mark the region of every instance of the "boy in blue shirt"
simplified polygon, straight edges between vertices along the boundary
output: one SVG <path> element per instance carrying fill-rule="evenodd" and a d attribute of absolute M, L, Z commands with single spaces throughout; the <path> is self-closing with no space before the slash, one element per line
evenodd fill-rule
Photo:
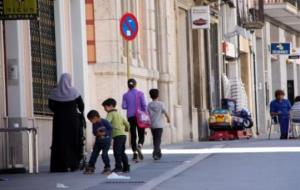
<path fill-rule="evenodd" d="M 291 107 L 289 100 L 285 99 L 284 98 L 285 94 L 284 91 L 280 90 L 276 90 L 275 95 L 275 100 L 273 100 L 270 104 L 270 113 L 272 117 L 274 117 L 278 116 L 280 127 L 281 134 L 280 139 L 286 139 L 288 138 L 289 122 L 289 114 Z"/>
<path fill-rule="evenodd" d="M 95 169 L 95 164 L 99 155 L 100 151 L 102 151 L 102 159 L 105 166 L 104 167 L 104 171 L 103 169 L 102 174 L 108 174 L 111 172 L 110 167 L 110 160 L 108 154 L 109 148 L 110 150 L 111 140 L 112 127 L 111 125 L 106 119 L 102 119 L 99 114 L 96 110 L 92 110 L 86 115 L 89 120 L 93 125 L 93 133 L 95 136 L 95 142 L 94 144 L 92 153 L 88 164 L 88 167 L 86 167 L 85 174 L 90 174 L 94 173 Z"/>

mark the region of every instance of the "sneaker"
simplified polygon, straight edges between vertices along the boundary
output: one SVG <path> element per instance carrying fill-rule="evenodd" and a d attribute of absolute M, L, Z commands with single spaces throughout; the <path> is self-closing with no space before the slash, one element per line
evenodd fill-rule
<path fill-rule="evenodd" d="M 132 160 L 136 162 L 138 162 L 138 155 L 139 154 L 135 153 L 134 152 Z"/>
<path fill-rule="evenodd" d="M 114 169 L 110 172 L 118 173 L 122 173 L 124 171 L 122 169 L 118 169 L 116 168 Z"/>
<path fill-rule="evenodd" d="M 85 168 L 84 174 L 93 174 L 95 172 L 95 168 L 93 167 L 89 167 L 89 166 Z"/>
<path fill-rule="evenodd" d="M 137 148 L 138 156 L 141 161 L 142 159 L 143 161 L 144 157 L 142 153 L 142 146 L 140 143 Z"/>
<path fill-rule="evenodd" d="M 110 168 L 104 168 L 104 169 L 101 173 L 101 174 L 106 175 L 110 174 L 111 172 Z"/>
<path fill-rule="evenodd" d="M 123 173 L 129 173 L 130 171 L 130 165 L 126 165 L 128 166 L 124 166 L 123 169 Z"/>

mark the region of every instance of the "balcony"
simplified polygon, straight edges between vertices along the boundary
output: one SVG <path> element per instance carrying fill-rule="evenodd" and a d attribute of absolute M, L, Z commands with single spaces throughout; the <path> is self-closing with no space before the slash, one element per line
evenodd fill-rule
<path fill-rule="evenodd" d="M 248 10 L 248 13 L 243 16 L 241 16 L 241 26 L 249 30 L 261 29 L 264 25 L 264 0 L 255 0 L 253 5 L 252 5 L 253 7 Z"/>
<path fill-rule="evenodd" d="M 300 16 L 299 9 L 300 4 L 299 0 L 265 0 L 264 10 L 265 14 L 266 15 L 274 19 L 280 23 L 286 25 L 295 30 L 300 32 Z"/>

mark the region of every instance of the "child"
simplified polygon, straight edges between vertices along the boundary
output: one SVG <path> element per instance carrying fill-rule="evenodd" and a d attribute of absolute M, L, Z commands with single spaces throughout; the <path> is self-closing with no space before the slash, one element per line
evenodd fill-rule
<path fill-rule="evenodd" d="M 166 118 L 168 123 L 170 123 L 170 120 L 165 108 L 163 102 L 162 102 L 158 100 L 159 94 L 159 90 L 157 89 L 151 89 L 149 93 L 151 98 L 153 101 L 148 104 L 148 111 L 150 116 L 151 122 L 151 130 L 153 137 L 153 146 L 154 144 L 153 156 L 154 160 L 158 160 L 161 159 L 162 155 L 160 147 L 162 134 L 164 126 L 163 117 L 164 114 Z"/>
<path fill-rule="evenodd" d="M 102 159 L 105 166 L 104 167 L 104 171 L 103 169 L 102 174 L 108 174 L 111 172 L 110 169 L 110 162 L 108 154 L 109 148 L 110 150 L 111 138 L 112 125 L 106 120 L 101 118 L 99 114 L 96 110 L 93 110 L 88 113 L 87 117 L 89 120 L 93 125 L 93 133 L 95 136 L 95 142 L 93 148 L 93 149 L 89 162 L 88 167 L 86 167 L 85 174 L 90 174 L 94 173 L 95 169 L 95 164 L 99 155 L 100 151 L 102 151 Z"/>
<path fill-rule="evenodd" d="M 107 119 L 112 125 L 113 150 L 115 159 L 115 169 L 112 171 L 117 173 L 122 172 L 126 173 L 130 171 L 130 166 L 128 163 L 128 158 L 125 152 L 126 136 L 124 131 L 128 132 L 130 125 L 128 121 L 115 109 L 117 103 L 115 99 L 109 98 L 102 103 L 102 105 L 107 113 L 108 113 L 107 118 Z"/>

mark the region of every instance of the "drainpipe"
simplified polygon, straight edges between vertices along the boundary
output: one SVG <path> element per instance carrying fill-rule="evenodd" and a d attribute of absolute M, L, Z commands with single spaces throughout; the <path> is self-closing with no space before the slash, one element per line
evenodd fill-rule
<path fill-rule="evenodd" d="M 257 64 L 256 60 L 256 56 L 255 51 L 254 53 L 251 48 L 251 51 L 251 52 L 253 56 L 253 67 L 254 73 L 253 71 L 254 75 L 254 88 L 255 86 L 254 93 L 255 104 L 256 112 L 256 118 L 255 116 L 256 124 L 256 135 L 258 136 L 259 134 L 258 119 L 257 115 L 258 111 L 257 93 L 257 77 L 256 64 Z"/>

